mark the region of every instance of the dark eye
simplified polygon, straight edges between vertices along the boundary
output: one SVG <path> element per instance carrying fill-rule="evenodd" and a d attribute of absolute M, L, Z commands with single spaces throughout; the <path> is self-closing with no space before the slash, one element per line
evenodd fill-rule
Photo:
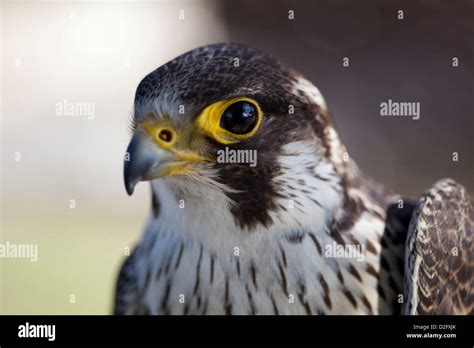
<path fill-rule="evenodd" d="M 257 123 L 258 119 L 257 110 L 255 106 L 251 103 L 244 101 L 238 101 L 227 108 L 224 112 L 221 117 L 220 124 L 221 127 L 233 133 L 238 134 L 245 134 L 251 132 L 255 127 Z"/>

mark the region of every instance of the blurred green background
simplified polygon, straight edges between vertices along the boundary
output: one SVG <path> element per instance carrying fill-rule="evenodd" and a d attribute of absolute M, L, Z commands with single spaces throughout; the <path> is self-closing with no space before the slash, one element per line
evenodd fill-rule
<path fill-rule="evenodd" d="M 2 302 L 1 313 L 6 314 L 98 314 L 111 313 L 116 274 L 127 248 L 132 246 L 142 226 L 139 218 L 133 220 L 126 216 L 115 215 L 107 212 L 103 215 L 99 215 L 95 212 L 77 208 L 62 213 L 40 210 L 26 218 L 21 214 L 10 213 L 3 223 L 2 240 L 22 244 L 38 244 L 39 260 L 33 263 L 28 259 L 17 259 L 7 258 L 1 260 L 1 276 Z"/>

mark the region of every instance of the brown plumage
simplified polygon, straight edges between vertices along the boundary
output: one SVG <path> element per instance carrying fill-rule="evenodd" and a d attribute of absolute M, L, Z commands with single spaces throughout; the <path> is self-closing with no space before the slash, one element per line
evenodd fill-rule
<path fill-rule="evenodd" d="M 406 260 L 405 289 L 407 296 L 407 301 L 404 307 L 405 314 L 474 314 L 474 212 L 472 202 L 465 188 L 452 180 L 446 179 L 438 182 L 425 192 L 417 205 L 412 218 L 408 232 Z"/>
<path fill-rule="evenodd" d="M 117 283 L 115 313 L 120 314 L 388 314 L 411 313 L 418 314 L 472 313 L 473 303 L 472 270 L 472 205 L 465 190 L 450 180 L 438 183 L 422 197 L 413 215 L 415 205 L 406 201 L 400 206 L 400 198 L 364 175 L 348 156 L 331 120 L 327 106 L 318 89 L 298 73 L 258 50 L 235 44 L 220 44 L 201 47 L 180 56 L 149 74 L 137 88 L 132 140 L 128 149 L 130 160 L 125 162 L 124 175 L 127 192 L 131 194 L 138 181 L 150 181 L 152 190 L 152 211 L 142 239 L 133 253 L 124 264 Z M 212 119 L 205 118 L 210 107 L 243 99 L 254 106 L 250 115 L 262 117 L 247 137 L 226 132 L 226 138 L 205 131 Z M 217 152 L 224 150 L 257 152 L 255 167 L 246 163 L 218 162 Z M 167 166 L 184 162 L 184 166 L 172 173 Z M 162 129 L 166 129 L 168 142 L 158 137 Z M 221 121 L 212 128 L 223 133 Z M 455 257 L 452 251 L 455 246 L 459 252 Z"/>

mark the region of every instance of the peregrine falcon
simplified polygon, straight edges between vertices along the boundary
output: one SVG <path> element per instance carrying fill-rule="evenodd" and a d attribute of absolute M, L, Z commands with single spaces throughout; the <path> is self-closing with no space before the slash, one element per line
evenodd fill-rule
<path fill-rule="evenodd" d="M 451 314 L 474 314 L 473 268 L 473 211 L 471 198 L 463 187 L 450 179 L 441 180 L 426 191 L 418 202 L 412 203 L 390 192 L 363 174 L 347 153 L 332 122 L 327 106 L 319 90 L 300 74 L 262 52 L 239 44 L 216 44 L 197 48 L 178 57 L 153 71 L 141 81 L 136 91 L 132 124 L 133 137 L 128 147 L 124 164 L 125 188 L 130 195 L 139 181 L 150 181 L 152 209 L 142 239 L 122 266 L 117 283 L 114 313 L 119 314 Z M 256 153 L 255 161 L 249 164 L 249 153 Z"/>

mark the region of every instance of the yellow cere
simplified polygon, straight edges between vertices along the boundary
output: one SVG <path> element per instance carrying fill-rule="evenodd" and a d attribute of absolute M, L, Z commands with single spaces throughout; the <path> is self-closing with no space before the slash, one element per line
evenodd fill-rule
<path fill-rule="evenodd" d="M 157 144 L 164 149 L 170 150 L 176 142 L 178 138 L 177 134 L 172 128 L 168 120 L 158 123 L 160 124 L 155 124 L 147 123 L 143 125 L 143 127 Z M 171 141 L 166 141 L 159 135 L 164 131 L 170 132 L 171 136 Z"/>
<path fill-rule="evenodd" d="M 176 156 L 176 160 L 175 164 L 180 166 L 186 163 L 184 162 L 200 162 L 210 160 L 207 158 L 202 156 L 196 151 L 188 147 L 187 139 L 190 134 L 180 134 L 180 132 L 175 131 L 171 123 L 167 118 L 157 123 L 144 123 L 142 126 L 145 131 L 149 134 L 155 143 L 163 149 L 167 150 Z M 165 133 L 165 138 L 161 135 Z"/>
<path fill-rule="evenodd" d="M 248 139 L 254 135 L 258 130 L 262 121 L 262 112 L 257 102 L 252 99 L 245 97 L 234 98 L 234 99 L 219 101 L 211 105 L 204 109 L 197 119 L 197 127 L 202 131 L 215 139 L 221 143 L 226 144 L 236 143 L 237 142 Z M 245 101 L 254 105 L 257 111 L 257 123 L 253 130 L 246 134 L 235 134 L 227 130 L 220 127 L 220 123 L 221 117 L 225 110 L 231 105 L 240 101 Z"/>

